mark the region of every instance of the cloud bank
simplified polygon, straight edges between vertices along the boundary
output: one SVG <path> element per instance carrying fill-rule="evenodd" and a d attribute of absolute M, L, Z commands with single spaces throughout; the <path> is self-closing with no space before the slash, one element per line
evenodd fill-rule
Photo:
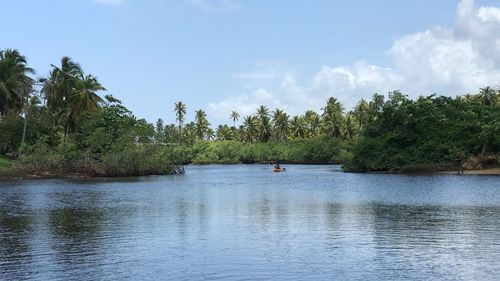
<path fill-rule="evenodd" d="M 475 7 L 473 0 L 463 0 L 458 4 L 456 21 L 453 27 L 448 28 L 439 26 L 433 27 L 424 31 L 404 36 L 396 40 L 388 51 L 392 62 L 391 67 L 379 66 L 360 61 L 347 66 L 322 66 L 316 74 L 302 85 L 297 82 L 292 73 L 267 67 L 246 73 L 235 74 L 233 78 L 241 80 L 248 93 L 209 104 L 209 113 L 220 120 L 225 120 L 232 110 L 237 110 L 242 115 L 252 114 L 259 105 L 263 104 L 273 108 L 282 108 L 293 114 L 300 114 L 309 109 L 319 110 L 329 96 L 335 96 L 349 109 L 361 98 L 370 99 L 374 93 L 384 94 L 390 91 L 399 89 L 413 97 L 424 94 L 436 93 L 451 96 L 477 91 L 481 87 L 500 84 L 500 30 L 500 7 Z"/>

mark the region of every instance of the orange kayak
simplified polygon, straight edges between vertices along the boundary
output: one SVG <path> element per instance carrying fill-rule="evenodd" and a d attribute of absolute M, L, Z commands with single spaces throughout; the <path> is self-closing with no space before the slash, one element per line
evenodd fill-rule
<path fill-rule="evenodd" d="M 273 172 L 282 172 L 282 169 L 280 168 L 274 168 Z"/>

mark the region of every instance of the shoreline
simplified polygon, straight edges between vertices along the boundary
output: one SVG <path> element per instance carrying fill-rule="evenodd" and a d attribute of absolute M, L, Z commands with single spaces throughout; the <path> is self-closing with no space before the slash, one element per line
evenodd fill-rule
<path fill-rule="evenodd" d="M 0 180 L 32 180 L 55 179 L 77 180 L 80 179 L 119 178 L 136 177 L 151 176 L 174 175 L 183 174 L 181 173 L 173 173 L 169 174 L 163 173 L 154 173 L 148 172 L 136 174 L 110 175 L 90 175 L 85 173 L 71 172 L 66 173 L 56 172 L 46 172 L 38 174 L 34 174 L 26 173 L 20 170 L 12 169 L 3 169 L 0 174 Z M 493 176 L 500 176 L 500 167 L 496 167 L 492 168 L 487 168 L 479 170 L 464 170 L 462 174 L 458 174 L 457 170 L 437 171 L 422 171 L 404 172 L 376 171 L 368 172 L 361 172 L 361 174 L 384 174 L 417 175 L 455 175 L 459 176 L 464 175 Z M 270 163 L 204 163 L 202 164 L 196 163 L 189 164 L 194 166 L 217 165 L 253 165 L 258 164 L 265 165 Z M 337 165 L 340 163 L 281 163 L 285 165 L 292 165 L 296 164 L 303 165 Z M 357 173 L 355 172 L 344 172 L 347 173 Z"/>
<path fill-rule="evenodd" d="M 457 170 L 451 171 L 441 171 L 436 173 L 441 174 L 445 174 L 464 175 L 500 175 L 500 167 L 495 167 L 497 168 L 487 168 L 479 170 L 464 170 L 462 174 L 458 174 L 458 172 Z"/>

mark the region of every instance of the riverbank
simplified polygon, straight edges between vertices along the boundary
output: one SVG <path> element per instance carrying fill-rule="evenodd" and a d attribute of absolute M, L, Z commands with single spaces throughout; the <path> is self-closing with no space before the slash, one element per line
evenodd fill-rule
<path fill-rule="evenodd" d="M 54 168 L 50 169 L 46 167 L 37 167 L 34 165 L 24 165 L 20 162 L 9 160 L 5 158 L 0 158 L 0 179 L 73 179 L 96 178 L 107 178 L 130 177 L 160 175 L 165 175 L 184 174 L 184 165 L 165 165 L 156 169 L 149 169 L 139 170 L 135 169 L 131 170 L 118 170 L 111 167 L 106 167 L 102 165 L 95 165 L 97 164 L 82 166 L 81 164 L 73 163 L 69 163 L 64 167 Z"/>
<path fill-rule="evenodd" d="M 460 174 L 467 175 L 500 175 L 500 167 L 496 167 L 498 168 L 489 168 L 477 170 L 465 170 Z M 454 170 L 456 171 L 443 171 L 437 173 L 441 174 L 458 174 L 458 171 Z"/>

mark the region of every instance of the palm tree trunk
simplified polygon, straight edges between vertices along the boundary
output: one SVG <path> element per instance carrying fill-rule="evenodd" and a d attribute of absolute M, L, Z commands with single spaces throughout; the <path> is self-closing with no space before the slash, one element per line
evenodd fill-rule
<path fill-rule="evenodd" d="M 22 135 L 21 146 L 25 143 L 26 134 L 27 126 L 27 116 L 28 116 L 26 112 L 24 115 L 24 120 L 23 131 Z"/>

